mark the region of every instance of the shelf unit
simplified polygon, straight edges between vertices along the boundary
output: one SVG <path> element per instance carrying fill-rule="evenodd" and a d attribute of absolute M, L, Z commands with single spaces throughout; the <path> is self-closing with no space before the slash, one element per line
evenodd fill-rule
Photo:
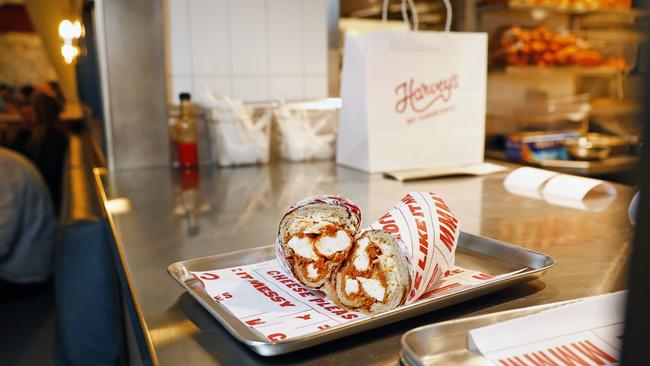
<path fill-rule="evenodd" d="M 596 42 L 608 42 L 597 37 L 598 33 L 609 36 L 611 41 L 631 44 L 634 51 L 631 58 L 626 57 L 629 66 L 624 69 L 611 67 L 553 66 L 540 67 L 536 66 L 510 66 L 489 68 L 490 75 L 497 77 L 501 80 L 512 78 L 520 83 L 528 79 L 542 80 L 533 86 L 543 91 L 545 82 L 551 83 L 560 80 L 566 85 L 573 85 L 574 93 L 584 93 L 590 87 L 598 84 L 609 85 L 594 91 L 593 95 L 603 97 L 603 90 L 613 103 L 630 102 L 624 92 L 623 84 L 628 76 L 635 68 L 636 51 L 645 37 L 638 29 L 638 25 L 649 18 L 650 11 L 643 9 L 582 9 L 563 7 L 529 5 L 518 1 L 501 1 L 467 0 L 464 16 L 464 30 L 473 31 L 498 31 L 500 20 L 502 25 L 519 24 L 523 26 L 533 26 L 537 24 L 549 24 L 552 29 L 569 29 L 583 37 L 583 33 L 596 36 L 587 39 Z M 636 161 L 635 156 L 614 156 L 602 162 L 567 161 L 553 160 L 540 165 L 547 168 L 563 170 L 569 173 L 585 175 L 622 172 L 634 168 Z M 600 108 L 599 112 L 609 118 L 616 118 L 616 112 L 622 108 Z M 612 28 L 619 32 L 625 32 L 624 36 L 611 35 Z M 624 108 L 628 115 L 639 108 Z M 538 89 L 531 89 L 533 95 Z"/>

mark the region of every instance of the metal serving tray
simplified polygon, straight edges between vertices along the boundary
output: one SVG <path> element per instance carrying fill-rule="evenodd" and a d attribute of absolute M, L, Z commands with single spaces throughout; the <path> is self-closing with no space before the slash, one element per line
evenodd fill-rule
<path fill-rule="evenodd" d="M 516 318 L 534 314 L 545 310 L 572 302 L 577 300 L 560 302 L 500 312 L 456 320 L 452 320 L 419 327 L 407 332 L 402 336 L 400 358 L 401 362 L 406 366 L 455 365 L 464 366 L 482 366 L 490 364 L 481 354 L 468 349 L 468 334 L 470 330 Z"/>
<path fill-rule="evenodd" d="M 494 275 L 499 275 L 521 270 L 520 272 L 465 290 L 439 297 L 421 301 L 406 308 L 398 308 L 377 315 L 327 329 L 316 333 L 293 338 L 273 343 L 237 319 L 225 308 L 210 297 L 199 282 L 189 272 L 204 271 L 256 263 L 272 259 L 276 256 L 274 246 L 269 246 L 177 262 L 168 267 L 168 272 L 182 286 L 237 339 L 245 344 L 258 354 L 268 356 L 286 353 L 313 346 L 429 312 L 480 296 L 518 283 L 525 282 L 538 278 L 555 263 L 554 259 L 544 254 L 491 239 L 461 232 L 456 254 L 456 265 Z"/>

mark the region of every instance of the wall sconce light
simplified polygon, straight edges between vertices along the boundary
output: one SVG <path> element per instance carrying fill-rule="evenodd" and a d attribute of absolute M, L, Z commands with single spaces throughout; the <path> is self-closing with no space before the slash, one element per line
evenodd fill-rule
<path fill-rule="evenodd" d="M 58 32 L 63 41 L 63 45 L 61 47 L 61 53 L 64 59 L 67 64 L 73 64 L 78 56 L 80 52 L 77 42 L 79 38 L 84 34 L 84 30 L 81 24 L 78 20 L 73 22 L 65 18 L 59 25 Z"/>

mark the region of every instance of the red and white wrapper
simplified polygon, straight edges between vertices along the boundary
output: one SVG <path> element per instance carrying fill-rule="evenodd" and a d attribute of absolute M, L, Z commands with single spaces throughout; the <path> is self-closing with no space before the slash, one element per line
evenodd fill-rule
<path fill-rule="evenodd" d="M 280 221 L 281 222 L 288 215 L 297 209 L 304 206 L 315 203 L 323 203 L 333 205 L 338 205 L 344 207 L 349 213 L 357 218 L 357 222 L 356 229 L 358 230 L 361 223 L 361 209 L 356 204 L 344 197 L 333 195 L 314 195 L 302 199 L 291 206 L 285 213 Z M 287 257 L 283 246 L 280 241 L 279 228 L 275 246 L 276 256 L 280 265 L 285 272 L 289 273 L 293 273 L 286 259 Z"/>
<path fill-rule="evenodd" d="M 406 304 L 412 303 L 436 287 L 440 279 L 452 268 L 460 230 L 459 222 L 442 199 L 434 193 L 422 192 L 411 192 L 383 216 L 368 228 L 371 229 L 384 230 L 397 238 L 402 251 L 411 269 L 411 286 L 407 297 Z"/>

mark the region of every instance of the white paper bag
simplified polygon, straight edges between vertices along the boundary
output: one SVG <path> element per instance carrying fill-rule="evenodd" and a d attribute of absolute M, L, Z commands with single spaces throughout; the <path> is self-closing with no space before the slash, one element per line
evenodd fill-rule
<path fill-rule="evenodd" d="M 342 104 L 337 144 L 337 163 L 368 172 L 380 172 L 454 166 L 479 163 L 483 161 L 485 118 L 487 56 L 487 35 L 483 33 L 370 31 L 360 36 L 347 36 L 345 40 L 341 92 Z"/>

